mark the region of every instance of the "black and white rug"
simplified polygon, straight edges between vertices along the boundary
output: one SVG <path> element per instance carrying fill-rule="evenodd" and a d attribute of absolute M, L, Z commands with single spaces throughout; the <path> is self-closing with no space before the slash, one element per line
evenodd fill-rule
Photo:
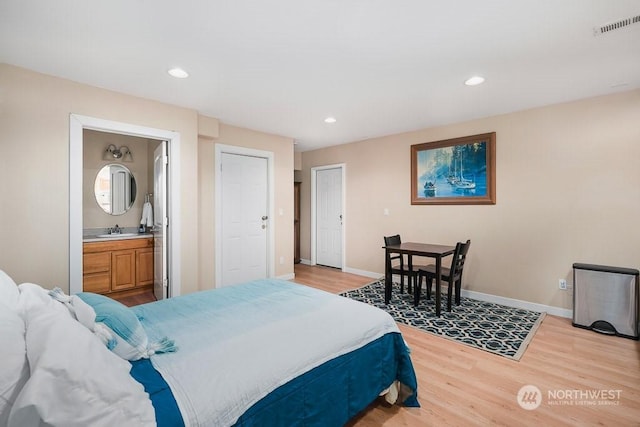
<path fill-rule="evenodd" d="M 392 298 L 388 306 L 384 302 L 384 280 L 380 279 L 356 290 L 341 293 L 340 295 L 373 305 L 386 311 L 398 322 L 418 328 L 426 332 L 456 341 L 515 360 L 520 360 L 546 313 L 537 312 L 461 297 L 461 304 L 457 306 L 453 303 L 451 312 L 447 312 L 447 295 L 441 295 L 441 316 L 436 318 L 434 296 L 427 300 L 426 293 L 422 293 L 419 307 L 413 305 L 413 294 L 399 293 L 399 285 L 394 284 Z"/>

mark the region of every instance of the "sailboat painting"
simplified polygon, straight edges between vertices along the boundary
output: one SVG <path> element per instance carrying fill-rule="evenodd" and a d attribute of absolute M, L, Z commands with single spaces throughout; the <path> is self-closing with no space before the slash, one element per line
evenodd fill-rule
<path fill-rule="evenodd" d="M 492 133 L 475 135 L 459 138 L 411 145 L 411 204 L 495 204 L 495 154 L 496 134 Z"/>

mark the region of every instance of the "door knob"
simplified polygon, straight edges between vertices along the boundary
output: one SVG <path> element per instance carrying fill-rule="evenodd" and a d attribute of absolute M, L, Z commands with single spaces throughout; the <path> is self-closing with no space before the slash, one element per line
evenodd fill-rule
<path fill-rule="evenodd" d="M 262 216 L 261 220 L 262 219 L 264 221 L 266 221 L 268 218 L 268 216 Z"/>

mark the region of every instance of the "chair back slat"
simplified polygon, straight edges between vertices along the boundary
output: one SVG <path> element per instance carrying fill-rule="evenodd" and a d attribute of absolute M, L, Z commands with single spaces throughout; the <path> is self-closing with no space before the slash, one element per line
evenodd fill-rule
<path fill-rule="evenodd" d="M 399 234 L 391 236 L 384 236 L 385 246 L 396 245 L 401 244 L 401 238 Z"/>
<path fill-rule="evenodd" d="M 463 269 L 466 259 L 467 254 L 470 246 L 470 240 L 467 240 L 465 243 L 461 242 L 457 242 L 452 262 L 451 272 L 451 276 L 457 277 L 462 274 Z"/>
<path fill-rule="evenodd" d="M 384 236 L 384 238 L 385 246 L 396 245 L 401 244 L 401 238 L 399 234 L 391 236 Z M 403 267 L 403 256 L 399 254 L 392 255 L 390 252 L 389 255 L 388 253 L 389 261 L 396 260 L 400 260 L 400 265 L 402 269 Z"/>

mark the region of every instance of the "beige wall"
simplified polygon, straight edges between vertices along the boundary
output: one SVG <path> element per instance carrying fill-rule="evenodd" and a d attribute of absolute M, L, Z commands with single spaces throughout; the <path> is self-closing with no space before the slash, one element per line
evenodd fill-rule
<path fill-rule="evenodd" d="M 302 166 L 302 153 L 300 152 L 294 152 L 294 171 L 296 171 L 301 170 Z"/>
<path fill-rule="evenodd" d="M 581 262 L 638 268 L 640 261 L 640 228 L 637 224 L 640 207 L 640 90 L 596 98 L 342 145 L 303 153 L 302 183 L 301 256 L 310 260 L 310 167 L 339 163 L 346 163 L 346 268 L 383 274 L 384 268 L 382 245 L 384 235 L 400 233 L 404 241 L 414 241 L 449 244 L 469 238 L 472 242 L 463 287 L 469 290 L 563 308 L 571 308 L 572 293 L 558 290 L 558 279 L 563 278 L 572 283 L 572 263 Z M 486 206 L 411 206 L 410 201 L 410 145 L 488 132 L 497 131 L 497 204 Z M 389 208 L 390 216 L 382 215 L 385 208 Z"/>
<path fill-rule="evenodd" d="M 145 195 L 153 192 L 153 164 L 151 158 L 151 172 L 149 172 L 149 152 L 153 153 L 149 140 L 142 138 L 90 130 L 84 130 L 83 137 L 83 228 L 104 228 L 113 227 L 117 224 L 121 227 L 139 227 Z M 121 215 L 109 215 L 97 203 L 94 192 L 94 184 L 96 176 L 103 166 L 109 164 L 119 164 L 128 168 L 136 181 L 137 193 L 133 204 L 129 210 Z M 113 144 L 117 147 L 126 146 L 131 150 L 133 161 L 125 162 L 118 159 L 103 160 L 103 154 L 109 144 Z"/>
<path fill-rule="evenodd" d="M 198 279 L 211 277 L 200 270 L 201 248 L 214 240 L 213 231 L 204 225 L 208 217 L 200 218 L 201 206 L 213 205 L 211 200 L 199 198 L 209 181 L 201 185 L 200 180 L 213 177 L 212 164 L 201 155 L 207 155 L 206 138 L 199 139 L 199 117 L 196 111 L 121 94 L 41 74 L 0 63 L 0 145 L 4 154 L 0 157 L 0 231 L 3 240 L 0 246 L 0 267 L 18 282 L 34 282 L 50 288 L 57 286 L 68 292 L 69 283 L 69 117 L 71 113 L 136 125 L 180 132 L 181 225 L 181 293 L 189 293 L 208 286 L 199 283 Z M 276 252 L 287 256 L 286 263 L 275 270 L 278 275 L 292 272 L 293 241 L 283 225 L 292 208 L 293 152 L 291 140 L 286 139 L 230 127 L 224 143 L 262 148 L 273 147 L 277 157 L 276 199 L 285 209 L 286 216 L 278 219 L 277 228 L 283 228 L 283 239 L 277 234 Z M 207 136 L 217 136 L 217 119 L 207 118 L 204 129 Z M 284 142 L 289 149 L 280 151 L 278 142 Z M 285 167 L 291 176 L 285 185 Z"/>
<path fill-rule="evenodd" d="M 213 141 L 209 139 L 199 138 L 198 143 L 199 198 L 198 205 L 199 219 L 198 228 L 200 236 L 211 236 L 211 238 L 201 237 L 199 241 L 198 254 L 199 267 L 198 274 L 198 281 L 200 284 L 200 290 L 208 289 L 212 288 L 215 281 L 215 241 L 213 237 L 215 233 L 215 180 L 214 159 L 215 153 Z"/>
<path fill-rule="evenodd" d="M 215 229 L 215 206 L 214 202 L 215 178 L 214 166 L 215 162 L 215 144 L 217 143 L 269 151 L 274 152 L 275 208 L 276 217 L 274 222 L 276 239 L 275 246 L 275 276 L 287 276 L 293 274 L 293 168 L 294 160 L 292 139 L 263 133 L 227 125 L 221 123 L 219 129 L 219 137 L 213 140 L 206 138 L 199 138 L 200 201 L 198 209 L 200 213 L 200 219 L 199 228 L 202 236 L 213 236 Z M 211 238 L 201 238 L 199 249 L 200 268 L 199 275 L 203 290 L 213 287 L 215 275 L 215 241 Z M 279 263 L 280 257 L 284 257 L 284 264 Z M 281 207 L 284 215 L 278 215 Z"/>
<path fill-rule="evenodd" d="M 206 235 L 212 235 L 215 227 L 214 202 L 214 181 L 215 143 L 244 147 L 273 152 L 274 156 L 274 176 L 275 184 L 274 204 L 275 219 L 272 223 L 275 227 L 275 276 L 279 277 L 292 275 L 294 271 L 293 264 L 293 174 L 294 162 L 293 139 L 259 132 L 232 126 L 221 123 L 219 129 L 219 137 L 214 140 L 201 138 L 199 142 L 200 180 L 201 202 L 199 208 L 201 216 L 200 230 Z M 200 265 L 201 284 L 213 284 L 215 275 L 214 266 L 215 242 L 211 239 L 202 239 L 200 246 Z M 278 214 L 282 208 L 282 215 Z M 282 257 L 283 263 L 279 264 Z"/>

